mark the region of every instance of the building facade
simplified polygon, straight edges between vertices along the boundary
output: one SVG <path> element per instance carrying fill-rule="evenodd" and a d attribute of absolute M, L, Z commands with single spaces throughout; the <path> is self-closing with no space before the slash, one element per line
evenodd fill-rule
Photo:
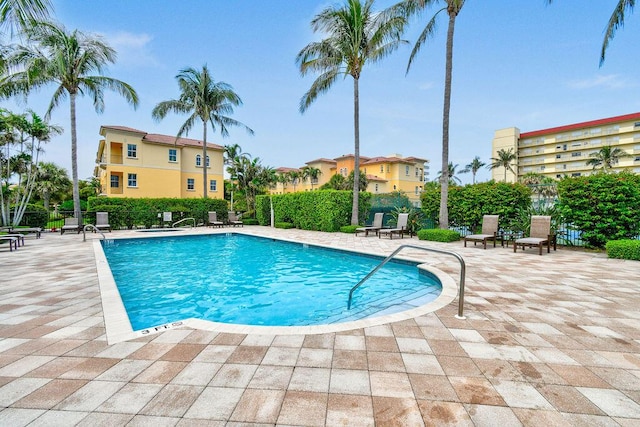
<path fill-rule="evenodd" d="M 575 176 L 588 175 L 594 172 L 593 167 L 586 164 L 591 154 L 597 152 L 604 146 L 618 147 L 630 156 L 621 159 L 613 168 L 614 171 L 626 170 L 640 174 L 640 113 L 624 115 L 522 133 L 515 127 L 495 131 L 492 147 L 492 157 L 496 159 L 498 150 L 513 150 L 517 157 L 513 168 L 517 175 L 507 170 L 507 182 L 516 182 L 520 177 L 532 172 L 556 179 L 566 176 Z M 492 180 L 504 181 L 505 168 L 500 167 L 492 170 Z"/>
<path fill-rule="evenodd" d="M 223 147 L 215 144 L 207 143 L 207 159 L 202 156 L 202 141 L 172 136 L 148 133 L 140 130 L 119 126 L 101 126 L 100 131 L 101 139 L 98 146 L 94 176 L 99 179 L 101 186 L 101 195 L 111 197 L 146 198 L 194 198 L 203 196 L 203 167 L 207 167 L 207 187 L 208 197 L 222 199 L 224 195 L 223 168 Z"/>
<path fill-rule="evenodd" d="M 369 182 L 366 191 L 377 194 L 399 191 L 404 192 L 415 206 L 419 206 L 421 193 L 429 172 L 428 160 L 416 157 L 404 157 L 399 154 L 392 154 L 382 157 L 368 157 L 360 156 L 360 172 L 366 175 Z M 321 170 L 317 180 L 307 179 L 299 179 L 295 184 L 291 182 L 284 183 L 280 182 L 272 192 L 276 194 L 315 190 L 330 180 L 333 175 L 339 174 L 347 178 L 354 169 L 355 165 L 355 157 L 352 153 L 332 159 L 322 158 L 307 162 L 305 166 Z M 293 171 L 301 171 L 305 168 L 290 168 L 282 167 L 275 170 L 280 174 L 285 174 Z"/>

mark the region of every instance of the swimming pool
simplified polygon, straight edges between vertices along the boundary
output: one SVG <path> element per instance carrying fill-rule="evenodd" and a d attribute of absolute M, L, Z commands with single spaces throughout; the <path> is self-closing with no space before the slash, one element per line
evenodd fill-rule
<path fill-rule="evenodd" d="M 149 239 L 120 239 L 104 241 L 103 249 L 133 329 L 138 330 L 191 318 L 242 325 L 293 326 L 337 323 L 378 316 L 414 308 L 437 298 L 442 290 L 440 282 L 434 275 L 407 262 L 390 262 L 355 292 L 351 311 L 346 306 L 349 289 L 380 262 L 381 258 L 301 244 L 232 233 L 214 235 L 157 237 Z"/>

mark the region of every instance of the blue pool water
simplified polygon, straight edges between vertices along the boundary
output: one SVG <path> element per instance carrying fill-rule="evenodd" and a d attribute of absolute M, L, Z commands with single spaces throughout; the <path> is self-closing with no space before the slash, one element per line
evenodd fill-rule
<path fill-rule="evenodd" d="M 440 295 L 442 288 L 438 278 L 408 262 L 389 262 L 355 292 L 351 310 L 347 310 L 348 291 L 380 262 L 381 258 L 264 238 L 229 233 L 225 235 L 179 236 L 139 239 L 123 239 L 103 241 L 103 248 L 133 328 L 139 330 L 191 318 L 196 318 L 224 323 L 277 326 L 296 326 L 335 323 L 406 310 L 433 300 Z"/>

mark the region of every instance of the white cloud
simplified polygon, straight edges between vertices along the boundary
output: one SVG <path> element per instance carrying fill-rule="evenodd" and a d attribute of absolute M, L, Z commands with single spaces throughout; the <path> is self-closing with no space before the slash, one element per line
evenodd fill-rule
<path fill-rule="evenodd" d="M 108 42 L 117 52 L 117 60 L 118 64 L 131 67 L 143 67 L 154 66 L 159 63 L 150 51 L 150 44 L 154 37 L 144 33 L 138 34 L 122 31 L 116 33 L 103 35 Z"/>
<path fill-rule="evenodd" d="M 610 74 L 608 75 L 597 75 L 594 77 L 585 79 L 569 81 L 568 84 L 569 88 L 576 89 L 589 89 L 598 87 L 602 87 L 610 89 L 618 89 L 631 86 L 630 82 L 629 82 L 617 74 Z"/>

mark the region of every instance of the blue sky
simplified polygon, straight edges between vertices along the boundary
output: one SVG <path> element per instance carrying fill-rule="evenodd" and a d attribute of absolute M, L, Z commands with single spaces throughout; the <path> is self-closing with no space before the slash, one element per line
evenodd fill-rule
<path fill-rule="evenodd" d="M 307 43 L 321 39 L 311 31 L 309 22 L 322 8 L 335 3 L 312 0 L 197 0 L 187 1 L 117 0 L 101 1 L 53 0 L 56 18 L 68 28 L 100 34 L 118 51 L 118 62 L 109 67 L 107 75 L 130 83 L 140 95 L 140 105 L 136 111 L 115 94 L 107 94 L 105 113 L 96 115 L 89 98 L 78 99 L 79 178 L 92 176 L 101 125 L 123 125 L 154 133 L 175 135 L 185 116 L 170 115 L 158 124 L 150 116 L 156 103 L 179 96 L 175 75 L 185 67 L 201 68 L 206 63 L 216 80 L 230 83 L 245 103 L 232 116 L 255 130 L 254 137 L 235 127 L 228 139 L 208 132 L 208 141 L 223 145 L 236 143 L 267 166 L 301 167 L 307 161 L 322 157 L 333 158 L 353 151 L 353 83 L 351 77 L 338 81 L 328 94 L 322 95 L 302 116 L 298 110 L 299 100 L 313 82 L 314 76 L 301 77 L 295 63 L 295 56 Z M 494 130 L 515 126 L 523 132 L 640 111 L 638 89 L 640 17 L 631 13 L 611 44 L 603 67 L 598 65 L 604 27 L 617 0 L 556 0 L 549 7 L 544 0 L 468 0 L 456 22 L 450 132 L 450 160 L 462 168 L 477 155 L 488 164 Z M 431 179 L 440 168 L 446 15 L 440 17 L 437 36 L 425 45 L 408 75 L 404 75 L 412 44 L 433 11 L 413 21 L 405 37 L 411 43 L 379 63 L 366 66 L 360 79 L 361 153 L 364 157 L 395 153 L 428 158 L 431 162 Z M 68 101 L 57 108 L 50 121 L 65 128 L 65 133 L 47 145 L 44 160 L 54 162 L 70 170 L 70 142 Z M 27 106 L 43 116 L 54 88 L 49 86 L 30 96 Z M 201 126 L 196 126 L 188 137 L 202 139 Z M 376 9 L 383 9 L 396 1 L 377 0 Z M 480 171 L 478 179 L 489 180 L 489 170 Z M 5 103 L 17 113 L 26 107 Z M 465 183 L 472 180 L 469 174 L 460 176 Z"/>

